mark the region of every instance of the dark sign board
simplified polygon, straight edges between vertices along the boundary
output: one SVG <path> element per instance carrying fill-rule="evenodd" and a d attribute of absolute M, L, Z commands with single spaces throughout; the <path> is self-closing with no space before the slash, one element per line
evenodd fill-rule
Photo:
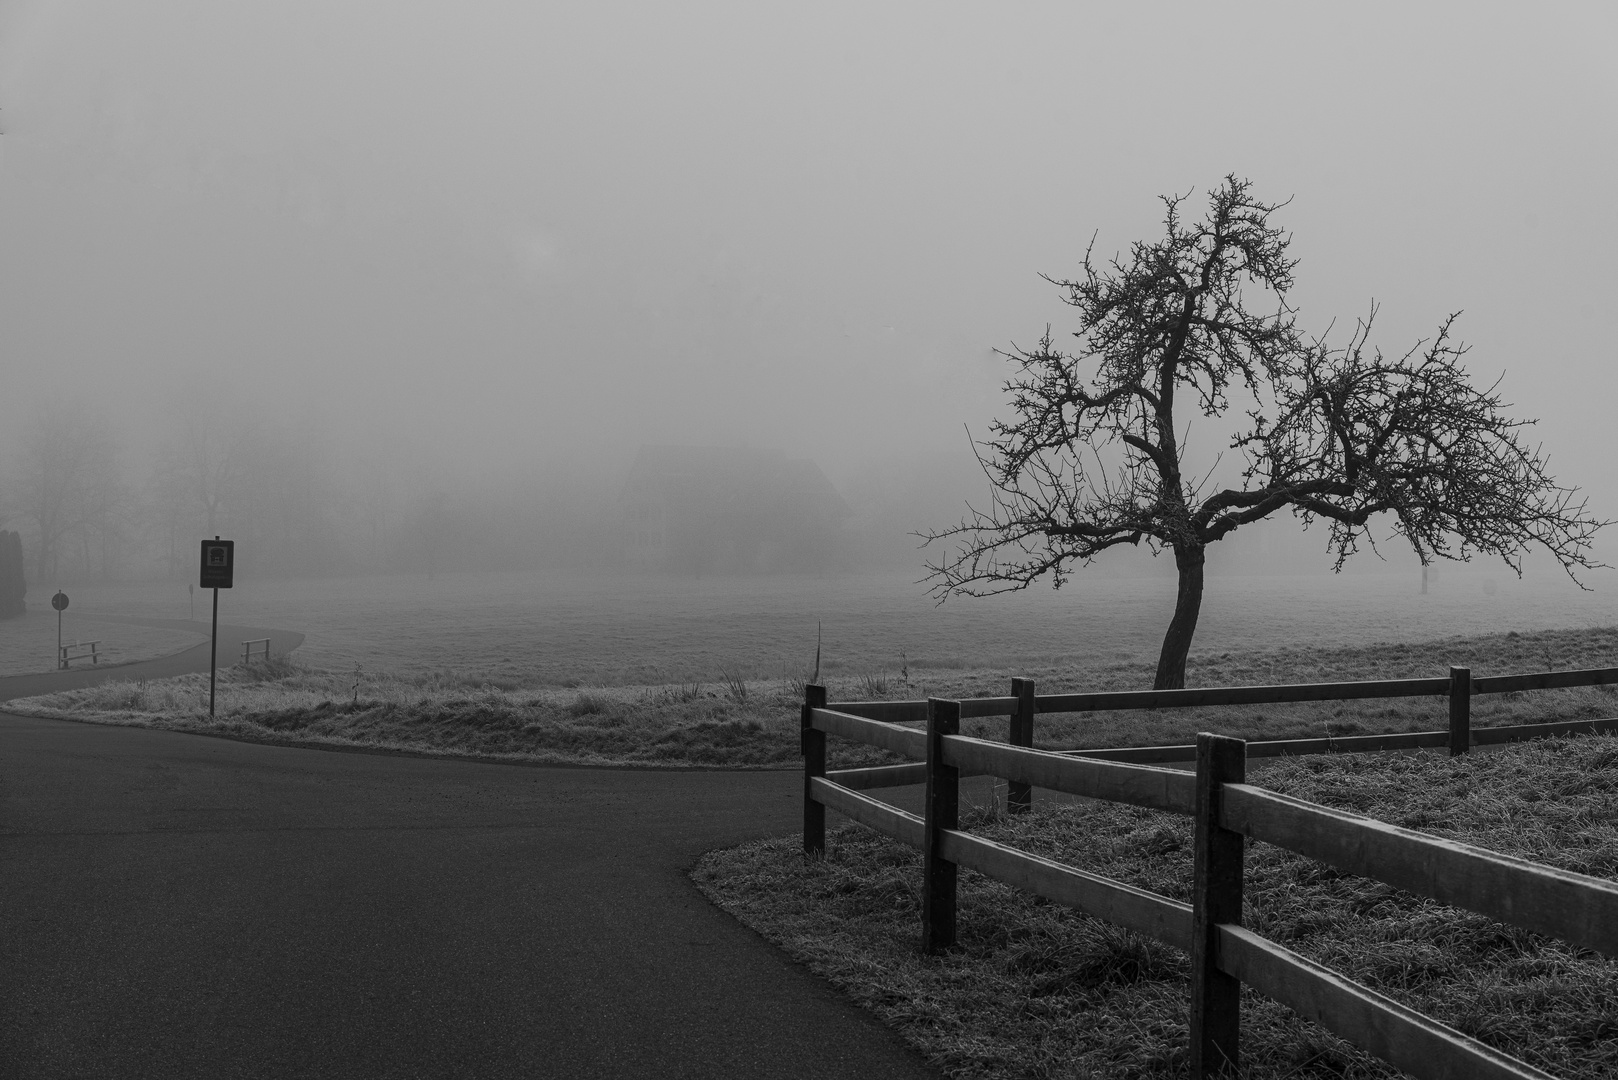
<path fill-rule="evenodd" d="M 201 549 L 200 588 L 231 588 L 233 584 L 234 550 L 234 540 L 202 540 Z"/>
<path fill-rule="evenodd" d="M 65 610 L 69 605 L 69 598 L 65 593 L 58 591 L 52 598 L 51 602 L 54 609 L 60 611 Z"/>

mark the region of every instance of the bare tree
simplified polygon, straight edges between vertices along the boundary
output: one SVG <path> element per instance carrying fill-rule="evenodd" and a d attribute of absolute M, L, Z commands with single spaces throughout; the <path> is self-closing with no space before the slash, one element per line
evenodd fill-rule
<path fill-rule="evenodd" d="M 77 539 L 84 572 L 96 569 L 92 546 L 101 548 L 103 572 L 115 561 L 107 545 L 116 545 L 124 536 L 122 519 L 128 496 L 118 472 L 115 447 L 107 435 L 105 421 L 54 399 L 43 404 L 23 445 L 16 485 L 20 514 L 32 524 L 36 573 L 42 582 L 59 578 L 63 559 Z"/>
<path fill-rule="evenodd" d="M 1521 422 L 1505 416 L 1495 387 L 1474 388 L 1460 363 L 1467 349 L 1452 340 L 1453 314 L 1432 337 L 1392 360 L 1368 345 L 1375 304 L 1342 349 L 1302 335 L 1286 297 L 1297 261 L 1288 257 L 1289 236 L 1269 221 L 1280 206 L 1253 198 L 1248 181 L 1229 176 L 1210 196 L 1206 218 L 1189 224 L 1180 215 L 1185 196 L 1165 197 L 1165 236 L 1098 267 L 1087 250 L 1079 280 L 1053 280 L 1078 313 L 1077 351 L 1058 350 L 1048 329 L 1036 348 L 1005 353 L 1017 371 L 1005 385 L 1016 418 L 993 422 L 977 456 L 994 488 L 990 507 L 924 539 L 949 543 L 950 553 L 928 567 L 935 597 L 1021 590 L 1049 572 L 1058 588 L 1071 570 L 1115 545 L 1140 545 L 1174 554 L 1179 580 L 1176 607 L 1161 649 L 1154 687 L 1181 688 L 1202 599 L 1206 548 L 1241 527 L 1287 509 L 1307 524 L 1324 519 L 1338 571 L 1362 541 L 1374 548 L 1371 523 L 1386 521 L 1426 565 L 1434 557 L 1468 560 L 1475 552 L 1499 556 L 1520 576 L 1522 555 L 1532 544 L 1546 548 L 1566 571 L 1595 567 L 1589 545 L 1603 522 L 1589 516 L 1575 489 L 1556 485 L 1540 448 L 1524 445 Z M 1187 410 L 1182 395 L 1206 418 L 1236 412 L 1244 418 L 1229 444 L 1245 465 L 1227 487 L 1187 471 Z M 1255 287 L 1274 307 L 1259 311 L 1246 291 Z"/>

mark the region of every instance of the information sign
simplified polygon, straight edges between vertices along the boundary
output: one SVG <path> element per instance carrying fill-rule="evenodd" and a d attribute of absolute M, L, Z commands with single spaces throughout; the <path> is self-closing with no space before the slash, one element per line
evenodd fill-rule
<path fill-rule="evenodd" d="M 217 539 L 201 541 L 200 588 L 233 588 L 234 540 L 221 540 L 216 538 Z"/>

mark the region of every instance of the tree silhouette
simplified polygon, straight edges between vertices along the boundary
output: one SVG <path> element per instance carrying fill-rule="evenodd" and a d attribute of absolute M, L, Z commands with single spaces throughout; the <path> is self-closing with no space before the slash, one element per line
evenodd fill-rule
<path fill-rule="evenodd" d="M 990 422 L 991 437 L 974 448 L 993 487 L 992 504 L 949 529 L 921 535 L 950 547 L 948 555 L 928 565 L 934 596 L 981 595 L 1025 588 L 1049 572 L 1058 588 L 1068 573 L 1110 547 L 1126 544 L 1173 552 L 1179 577 L 1176 607 L 1160 652 L 1155 688 L 1181 688 L 1203 594 L 1206 548 L 1241 527 L 1287 509 L 1304 521 L 1328 521 L 1336 570 L 1364 542 L 1373 547 L 1372 520 L 1388 522 L 1426 564 L 1434 557 L 1466 560 L 1476 553 L 1497 555 L 1520 575 L 1522 554 L 1532 545 L 1544 546 L 1567 572 L 1601 565 L 1590 560 L 1590 541 L 1600 527 L 1574 489 L 1557 486 L 1538 447 L 1524 445 L 1520 430 L 1533 422 L 1507 418 L 1494 387 L 1476 389 L 1460 364 L 1467 347 L 1451 340 L 1456 314 L 1445 319 L 1434 336 L 1392 360 L 1368 344 L 1376 305 L 1341 349 L 1304 336 L 1286 299 L 1297 261 L 1287 256 L 1291 237 L 1270 223 L 1280 206 L 1254 199 L 1248 181 L 1229 176 L 1210 196 L 1206 218 L 1187 224 L 1180 211 L 1187 196 L 1166 196 L 1165 235 L 1099 267 L 1087 250 L 1079 280 L 1051 280 L 1078 312 L 1077 351 L 1057 349 L 1048 327 L 1036 348 L 1002 353 L 1017 369 L 1005 385 L 1015 418 Z M 1242 416 L 1228 446 L 1245 462 L 1238 481 L 1224 487 L 1186 471 L 1186 399 L 1204 417 Z M 1248 290 L 1266 295 L 1267 310 L 1256 309 Z"/>

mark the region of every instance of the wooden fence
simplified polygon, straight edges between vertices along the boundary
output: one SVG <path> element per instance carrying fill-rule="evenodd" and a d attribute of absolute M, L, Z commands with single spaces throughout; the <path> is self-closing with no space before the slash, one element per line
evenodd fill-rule
<path fill-rule="evenodd" d="M 931 952 L 955 942 L 957 870 L 963 866 L 1183 950 L 1192 957 L 1190 1024 L 1192 1075 L 1199 1079 L 1237 1071 L 1240 1059 L 1240 986 L 1245 983 L 1414 1076 L 1435 1080 L 1549 1076 L 1242 927 L 1243 839 L 1268 841 L 1339 868 L 1618 958 L 1618 883 L 1522 860 L 1286 796 L 1244 782 L 1249 745 L 1240 740 L 1202 733 L 1195 745 L 1196 772 L 1052 752 L 961 736 L 958 727 L 972 702 L 934 699 L 925 702 L 925 731 L 828 707 L 823 686 L 807 687 L 801 725 L 804 762 L 804 849 L 809 856 L 824 854 L 826 807 L 923 851 L 923 943 Z M 1195 819 L 1193 901 L 1190 905 L 970 834 L 959 826 L 959 778 L 987 773 L 1021 785 L 1190 815 Z M 924 759 L 925 813 L 919 818 L 838 783 L 825 767 L 828 734 Z"/>
<path fill-rule="evenodd" d="M 1256 741 L 1246 744 L 1249 757 L 1447 747 L 1452 755 L 1465 754 L 1471 747 L 1559 735 L 1618 731 L 1618 719 L 1562 722 L 1475 729 L 1471 725 L 1471 700 L 1473 696 L 1618 683 L 1618 667 L 1473 678 L 1468 667 L 1452 667 L 1450 677 L 1155 691 L 1036 695 L 1034 679 L 1012 678 L 1010 696 L 961 700 L 962 718 L 1009 717 L 1008 743 L 1031 748 L 1036 714 L 1407 697 L 1448 697 L 1449 723 L 1447 730 L 1395 734 Z M 838 771 L 831 775 L 839 784 L 858 790 L 923 782 L 924 766 L 917 763 Z M 1143 764 L 1195 761 L 1195 744 L 1163 746 L 1086 749 L 1065 752 L 1099 759 Z M 894 723 L 926 722 L 927 701 L 833 702 L 829 708 L 857 716 Z M 1013 782 L 1008 791 L 1008 810 L 1016 814 L 1031 806 L 1028 786 Z"/>

